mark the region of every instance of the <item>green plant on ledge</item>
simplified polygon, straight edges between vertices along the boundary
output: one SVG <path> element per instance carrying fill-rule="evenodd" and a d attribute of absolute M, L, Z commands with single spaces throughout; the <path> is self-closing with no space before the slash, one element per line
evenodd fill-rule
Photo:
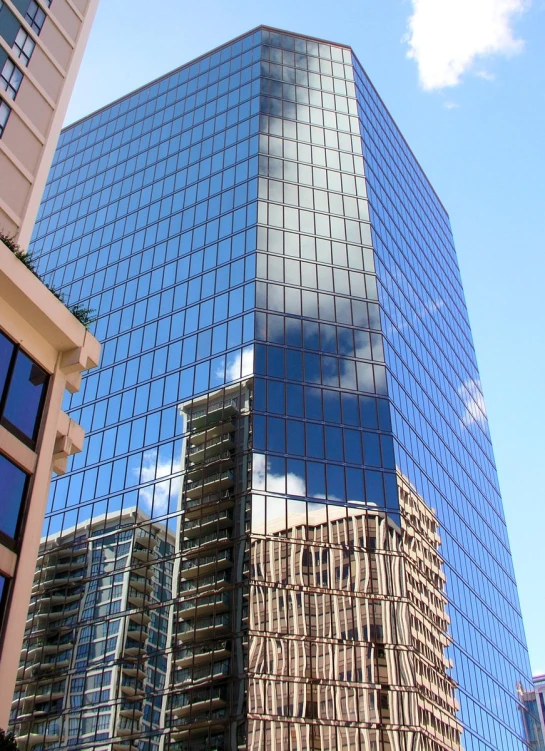
<path fill-rule="evenodd" d="M 0 239 L 28 269 L 37 277 L 52 294 L 64 304 L 67 308 L 87 329 L 97 319 L 93 314 L 93 310 L 85 307 L 80 304 L 68 304 L 63 294 L 43 280 L 37 270 L 35 261 L 31 253 L 26 252 L 16 243 L 14 238 L 0 232 Z"/>
<path fill-rule="evenodd" d="M 17 751 L 17 745 L 14 733 L 10 732 L 7 732 L 0 728 L 0 751 Z"/>

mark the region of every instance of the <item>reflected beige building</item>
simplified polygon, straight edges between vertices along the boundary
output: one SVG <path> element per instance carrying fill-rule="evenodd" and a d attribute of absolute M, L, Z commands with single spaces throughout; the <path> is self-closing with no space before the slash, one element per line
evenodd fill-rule
<path fill-rule="evenodd" d="M 298 751 L 336 749 L 351 751 L 453 751 L 461 748 L 455 685 L 449 674 L 447 602 L 436 515 L 406 484 L 399 482 L 400 515 L 389 516 L 378 510 L 293 499 L 273 494 L 262 495 L 250 489 L 251 427 L 249 416 L 252 384 L 243 384 L 182 405 L 188 431 L 185 446 L 186 483 L 182 489 L 177 609 L 173 629 L 173 666 L 170 690 L 170 743 L 174 751 L 244 747 L 251 751 Z"/>
<path fill-rule="evenodd" d="M 78 70 L 99 0 L 4 0 L 0 6 L 0 175 L 0 231 L 10 236 L 15 236 L 22 247 L 28 246 L 38 208 Z"/>
<path fill-rule="evenodd" d="M 448 619 L 436 519 L 420 498 L 403 485 L 400 489 L 401 525 L 381 513 L 336 505 L 301 502 L 272 497 L 253 498 L 251 558 L 249 653 L 248 749 L 360 749 L 364 750 L 459 749 L 461 727 L 456 718 L 457 705 L 446 655 Z"/>

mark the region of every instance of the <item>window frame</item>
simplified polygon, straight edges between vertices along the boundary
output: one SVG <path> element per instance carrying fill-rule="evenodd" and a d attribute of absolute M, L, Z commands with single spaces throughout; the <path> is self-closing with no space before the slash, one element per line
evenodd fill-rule
<path fill-rule="evenodd" d="M 3 390 L 0 394 L 0 425 L 33 451 L 35 452 L 43 420 L 44 409 L 49 391 L 51 380 L 51 374 L 16 342 L 9 337 L 6 332 L 0 329 L 0 335 L 4 336 L 13 346 L 11 357 L 7 370 Z M 3 415 L 7 403 L 19 353 L 21 353 L 26 357 L 44 373 L 46 378 L 42 392 L 36 412 L 36 421 L 32 437 L 27 436 L 20 428 Z"/>

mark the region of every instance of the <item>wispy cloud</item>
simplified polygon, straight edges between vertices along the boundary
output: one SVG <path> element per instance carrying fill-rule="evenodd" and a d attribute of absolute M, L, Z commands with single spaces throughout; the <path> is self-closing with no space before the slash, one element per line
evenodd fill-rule
<path fill-rule="evenodd" d="M 415 60 L 418 65 L 420 83 L 425 90 L 441 89 L 458 85 L 463 74 L 471 70 L 476 61 L 491 55 L 512 55 L 520 52 L 524 42 L 516 36 L 512 26 L 515 19 L 529 7 L 530 0 L 411 0 L 413 11 L 408 23 L 407 41 L 409 46 L 408 57 Z M 484 78 L 491 77 L 486 71 L 480 70 L 477 74 Z"/>

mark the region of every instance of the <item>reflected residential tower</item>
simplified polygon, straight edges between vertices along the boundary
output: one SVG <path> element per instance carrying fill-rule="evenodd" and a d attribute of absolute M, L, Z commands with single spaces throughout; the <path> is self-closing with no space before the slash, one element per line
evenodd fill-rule
<path fill-rule="evenodd" d="M 96 333 L 105 343 L 101 368 L 66 407 L 89 430 L 87 449 L 54 486 L 44 535 L 57 535 L 76 522 L 136 507 L 175 532 L 171 626 L 163 651 L 168 663 L 160 738 L 141 734 L 131 746 L 185 751 L 246 749 L 390 751 L 527 749 L 520 685 L 531 686 L 526 646 L 476 362 L 447 214 L 350 48 L 262 27 L 167 75 L 66 129 L 61 137 L 32 243 L 43 271 L 71 297 L 98 310 Z"/>

